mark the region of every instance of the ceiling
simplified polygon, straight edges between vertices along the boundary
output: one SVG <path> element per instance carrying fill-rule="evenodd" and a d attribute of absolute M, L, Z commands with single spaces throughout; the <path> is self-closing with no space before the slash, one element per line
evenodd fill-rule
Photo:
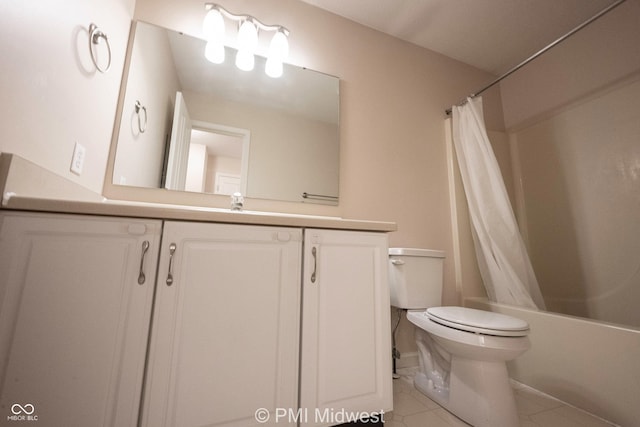
<path fill-rule="evenodd" d="M 503 73 L 576 27 L 616 0 L 301 0 L 308 3 L 364 25 L 445 55 L 497 75 Z"/>

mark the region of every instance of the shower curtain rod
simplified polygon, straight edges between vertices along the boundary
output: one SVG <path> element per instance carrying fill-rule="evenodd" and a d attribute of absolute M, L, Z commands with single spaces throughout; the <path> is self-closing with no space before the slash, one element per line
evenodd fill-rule
<path fill-rule="evenodd" d="M 596 20 L 626 1 L 627 0 L 617 0 L 616 2 L 611 4 L 589 19 L 554 41 L 531 56 L 506 72 L 487 85 L 475 92 L 470 94 L 467 98 L 457 104 L 459 106 L 463 105 L 467 102 L 466 99 L 469 98 L 474 98 L 495 85 L 522 67 L 557 45 Z M 452 107 L 445 110 L 446 115 L 450 115 L 452 111 Z"/>

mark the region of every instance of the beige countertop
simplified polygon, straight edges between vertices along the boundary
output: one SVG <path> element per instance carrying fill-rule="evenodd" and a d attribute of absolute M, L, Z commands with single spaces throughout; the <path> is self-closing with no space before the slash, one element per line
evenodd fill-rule
<path fill-rule="evenodd" d="M 0 157 L 0 188 L 2 196 L 0 208 L 4 209 L 72 214 L 100 215 L 126 217 L 242 224 L 318 228 L 386 232 L 396 231 L 397 223 L 367 220 L 345 219 L 339 217 L 255 211 L 233 211 L 221 208 L 132 201 L 108 200 L 103 197 L 39 167 L 15 155 L 3 153 Z"/>
<path fill-rule="evenodd" d="M 99 202 L 92 201 L 63 200 L 26 197 L 22 197 L 15 195 L 4 196 L 2 205 L 3 209 L 61 213 L 99 215 L 142 218 L 244 224 L 337 229 L 385 232 L 396 231 L 396 223 L 373 221 L 345 219 L 332 217 L 249 211 L 233 211 L 225 209 L 137 202 L 117 201 L 107 200 Z"/>

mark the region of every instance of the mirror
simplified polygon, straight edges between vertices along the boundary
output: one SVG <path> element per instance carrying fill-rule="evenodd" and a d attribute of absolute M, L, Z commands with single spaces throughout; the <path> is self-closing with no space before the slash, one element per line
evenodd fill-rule
<path fill-rule="evenodd" d="M 265 58 L 256 56 L 254 71 L 240 71 L 234 64 L 235 49 L 225 47 L 226 59 L 223 64 L 213 64 L 204 58 L 205 41 L 143 22 L 135 22 L 132 29 L 134 33 L 127 59 L 128 68 L 120 101 L 121 121 L 113 137 L 116 145 L 112 184 L 228 195 L 238 190 L 247 197 L 277 200 L 337 204 L 339 173 L 339 78 L 284 63 L 284 76 L 274 79 L 264 74 Z"/>

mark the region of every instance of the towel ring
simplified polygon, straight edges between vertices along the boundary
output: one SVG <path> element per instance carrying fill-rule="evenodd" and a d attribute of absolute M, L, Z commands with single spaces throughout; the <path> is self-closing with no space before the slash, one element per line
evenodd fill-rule
<path fill-rule="evenodd" d="M 146 131 L 147 121 L 147 112 L 146 107 L 141 104 L 139 100 L 136 100 L 135 107 L 135 111 L 138 117 L 138 126 L 140 133 L 144 133 Z M 141 120 L 141 115 L 140 113 L 141 109 L 144 113 L 144 124 Z"/>
<path fill-rule="evenodd" d="M 102 73 L 106 73 L 109 69 L 111 65 L 111 61 L 112 57 L 111 50 L 107 35 L 100 30 L 95 24 L 91 23 L 89 27 L 89 46 L 91 58 L 93 63 L 97 70 Z M 108 61 L 106 67 L 103 68 L 99 67 L 94 48 L 94 45 L 99 45 L 100 39 L 104 39 L 107 48 L 108 56 Z"/>

